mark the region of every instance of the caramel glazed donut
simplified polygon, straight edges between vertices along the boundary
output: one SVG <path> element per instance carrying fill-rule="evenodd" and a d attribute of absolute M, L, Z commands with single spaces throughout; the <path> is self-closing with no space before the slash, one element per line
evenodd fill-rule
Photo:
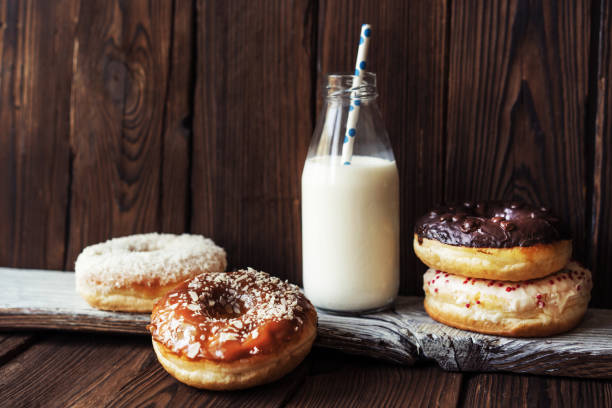
<path fill-rule="evenodd" d="M 415 226 L 414 245 L 415 253 L 428 267 L 454 274 L 471 277 L 509 281 L 520 281 L 547 276 L 562 269 L 570 260 L 572 247 L 569 231 L 547 208 L 533 208 L 521 203 L 504 204 L 500 202 L 483 202 L 477 203 L 467 202 L 462 205 L 454 206 L 440 206 L 418 220 Z"/>
<path fill-rule="evenodd" d="M 522 337 L 545 336 L 567 331 L 577 325 L 586 311 L 592 286 L 591 272 L 571 261 L 565 268 L 554 274 L 544 278 L 517 283 L 483 279 L 473 279 L 451 274 L 430 268 L 424 275 L 425 309 L 432 318 L 447 325 L 462 329 L 498 335 Z"/>
<path fill-rule="evenodd" d="M 316 335 L 317 317 L 315 309 L 296 286 L 250 268 L 234 272 L 203 274 L 185 282 L 164 296 L 154 308 L 148 328 L 152 335 L 153 346 L 159 361 L 168 372 L 180 381 L 194 387 L 216 390 L 228 390 L 245 388 L 274 381 L 295 368 L 309 352 Z"/>
<path fill-rule="evenodd" d="M 180 235 L 149 233 L 116 238 L 102 243 L 86 247 L 78 257 L 75 264 L 76 290 L 91 306 L 106 310 L 134 312 L 150 312 L 158 299 L 165 293 L 184 280 L 205 272 L 223 272 L 226 267 L 226 253 L 211 240 L 198 235 L 184 234 Z"/>

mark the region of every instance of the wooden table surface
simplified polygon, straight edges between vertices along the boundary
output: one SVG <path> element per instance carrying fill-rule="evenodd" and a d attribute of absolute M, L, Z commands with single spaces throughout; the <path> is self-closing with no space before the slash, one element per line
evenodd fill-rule
<path fill-rule="evenodd" d="M 57 407 L 74 406 L 92 407 L 109 406 L 213 406 L 218 407 L 301 406 L 361 406 L 365 407 L 420 406 L 541 406 L 612 407 L 612 381 L 506 374 L 467 374 L 446 372 L 431 364 L 404 367 L 316 348 L 295 371 L 275 383 L 238 392 L 214 392 L 198 390 L 181 384 L 165 372 L 157 361 L 148 337 L 140 336 L 47 332 L 0 332 L 0 407 L 33 406 Z"/>

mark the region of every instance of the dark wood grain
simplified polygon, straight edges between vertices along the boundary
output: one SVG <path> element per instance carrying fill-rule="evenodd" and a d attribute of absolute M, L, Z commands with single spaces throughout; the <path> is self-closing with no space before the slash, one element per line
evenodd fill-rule
<path fill-rule="evenodd" d="M 67 269 L 72 269 L 76 257 L 84 246 L 116 236 L 160 230 L 160 202 L 162 146 L 162 124 L 166 103 L 172 21 L 172 2 L 139 0 L 127 2 L 81 2 L 75 50 L 71 113 L 71 143 L 74 154 Z M 167 118 L 169 125 L 173 127 L 174 111 L 169 111 Z M 172 149 L 172 143 L 167 143 L 168 149 Z"/>
<path fill-rule="evenodd" d="M 593 148 L 592 213 L 590 228 L 592 236 L 590 242 L 590 262 L 593 269 L 594 281 L 598 283 L 593 288 L 593 304 L 603 307 L 612 307 L 612 297 L 610 293 L 612 289 L 612 274 L 610 274 L 610 265 L 612 265 L 612 217 L 612 180 L 612 5 L 607 1 L 601 1 L 600 10 L 601 15 L 598 57 L 599 64 L 596 82 L 596 118 Z"/>
<path fill-rule="evenodd" d="M 352 358 L 328 352 L 319 351 L 317 357 L 313 362 L 311 370 L 300 387 L 286 406 L 293 407 L 322 407 L 335 406 L 372 407 L 376 406 L 397 407 L 455 406 L 458 400 L 462 376 L 460 373 L 443 373 L 439 368 L 432 366 L 418 366 L 410 368 L 385 364 L 364 358 Z"/>
<path fill-rule="evenodd" d="M 301 279 L 300 245 L 301 239 L 299 208 L 300 177 L 312 129 L 311 85 L 313 8 L 311 2 L 300 0 L 289 2 L 277 0 L 265 2 L 265 13 L 261 4 L 252 1 L 198 2 L 197 64 L 194 121 L 191 230 L 212 237 L 227 250 L 229 263 L 235 267 L 252 266 L 299 283 Z"/>
<path fill-rule="evenodd" d="M 282 407 L 284 402 L 293 394 L 309 370 L 312 358 L 308 356 L 305 361 L 289 374 L 276 382 L 249 389 L 228 392 L 200 390 L 189 387 L 177 381 L 171 376 L 158 364 L 153 364 L 134 378 L 128 379 L 118 395 L 109 402 L 108 407 L 124 407 L 158 405 L 182 407 L 190 406 L 225 407 L 229 408 L 238 407 Z"/>
<path fill-rule="evenodd" d="M 444 131 L 447 31 L 447 1 L 408 2 L 399 0 L 369 1 L 322 1 L 320 2 L 318 43 L 318 86 L 320 90 L 325 74 L 332 72 L 350 72 L 354 67 L 360 27 L 364 23 L 371 23 L 373 30 L 373 37 L 368 56 L 368 69 L 377 73 L 380 106 L 385 124 L 390 137 L 400 174 L 401 238 L 401 293 L 411 295 L 421 295 L 422 275 L 425 269 L 413 254 L 411 245 L 414 220 L 443 198 L 444 176 Z"/>
<path fill-rule="evenodd" d="M 533 376 L 521 376 L 509 374 L 479 374 L 464 378 L 462 406 L 469 407 L 481 406 L 494 407 L 606 407 L 612 406 L 612 381 L 569 379 L 561 378 L 555 379 Z"/>
<path fill-rule="evenodd" d="M 446 162 L 445 199 L 450 200 L 485 198 L 522 199 L 528 202 L 548 206 L 569 222 L 574 234 L 574 252 L 577 258 L 584 260 L 586 236 L 586 202 L 585 109 L 588 86 L 588 62 L 590 19 L 590 1 L 546 1 L 476 2 L 458 1 L 452 3 L 449 60 L 448 136 Z"/>
<path fill-rule="evenodd" d="M 19 353 L 27 348 L 36 341 L 36 337 L 27 333 L 15 332 L 10 333 L 4 333 L 0 334 L 0 365 L 13 358 Z"/>
<path fill-rule="evenodd" d="M 73 45 L 71 41 L 76 25 L 77 1 L 68 0 L 55 2 L 11 1 L 0 1 L 0 233 L 0 264 L 5 265 L 62 269 L 64 261 L 66 216 L 68 201 L 70 163 L 69 134 L 70 84 L 72 73 Z"/>
<path fill-rule="evenodd" d="M 150 406 L 212 406 L 219 407 L 248 406 L 279 406 L 297 386 L 308 370 L 310 362 L 304 363 L 283 379 L 271 384 L 242 391 L 228 392 L 213 392 L 195 389 L 180 383 L 166 373 L 157 360 L 150 343 L 150 338 L 93 335 L 79 336 L 56 335 L 30 348 L 0 368 L 0 392 L 3 397 L 0 406 L 38 406 L 57 407 L 70 406 L 95 407 Z"/>
<path fill-rule="evenodd" d="M 33 346 L 0 368 L 0 392 L 3 396 L 0 406 L 104 406 L 115 397 L 127 380 L 135 377 L 142 371 L 157 363 L 147 338 L 101 337 L 97 335 L 82 335 L 78 337 L 64 336 L 55 336 Z"/>
<path fill-rule="evenodd" d="M 163 232 L 181 233 L 189 230 L 190 195 L 190 174 L 192 125 L 194 72 L 194 43 L 195 39 L 194 4 L 194 0 L 175 0 L 172 24 L 172 30 L 169 75 L 164 118 L 161 185 L 160 212 L 161 223 L 160 227 Z"/>

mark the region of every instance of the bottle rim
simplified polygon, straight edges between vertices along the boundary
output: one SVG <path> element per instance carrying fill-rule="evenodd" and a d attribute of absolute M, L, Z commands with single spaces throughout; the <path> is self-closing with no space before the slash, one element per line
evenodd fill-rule
<path fill-rule="evenodd" d="M 359 99 L 375 99 L 378 95 L 376 85 L 376 74 L 368 71 L 364 71 L 362 77 L 361 83 L 358 87 L 353 85 L 357 77 L 356 75 L 348 73 L 330 73 L 325 75 L 324 94 L 326 99 L 336 99 L 340 98 Z"/>

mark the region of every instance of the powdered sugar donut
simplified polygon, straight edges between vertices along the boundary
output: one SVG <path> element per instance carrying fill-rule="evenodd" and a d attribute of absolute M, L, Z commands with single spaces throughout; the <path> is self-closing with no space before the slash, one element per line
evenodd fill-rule
<path fill-rule="evenodd" d="M 91 306 L 106 310 L 137 312 L 150 312 L 158 299 L 180 282 L 205 272 L 224 272 L 227 264 L 225 251 L 211 240 L 199 235 L 147 233 L 117 238 L 85 248 L 78 257 L 75 264 L 76 286 L 77 291 Z"/>
<path fill-rule="evenodd" d="M 433 319 L 454 327 L 483 333 L 524 337 L 551 335 L 568 330 L 577 325 L 586 311 L 592 286 L 591 272 L 574 262 L 570 263 L 560 271 L 544 278 L 518 282 L 498 281 L 463 277 L 430 268 L 424 275 L 425 309 Z"/>

